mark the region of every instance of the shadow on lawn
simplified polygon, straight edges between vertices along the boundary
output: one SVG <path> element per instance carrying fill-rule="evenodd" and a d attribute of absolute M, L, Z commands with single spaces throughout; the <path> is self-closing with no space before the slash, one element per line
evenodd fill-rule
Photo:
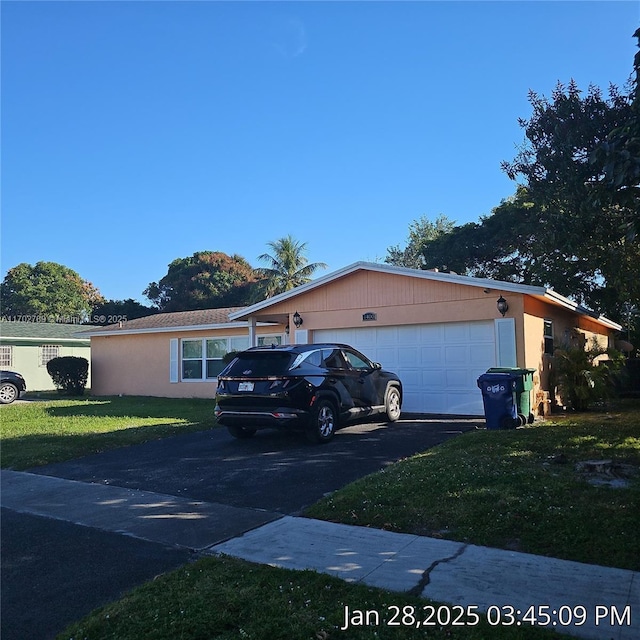
<path fill-rule="evenodd" d="M 123 397 L 84 397 L 59 397 L 55 399 L 63 402 L 45 408 L 46 413 L 53 417 L 116 417 L 149 418 L 160 417 L 191 422 L 212 421 L 215 399 L 189 398 L 166 398 L 127 396 Z"/>
<path fill-rule="evenodd" d="M 212 420 L 210 423 L 196 422 L 178 424 L 172 422 L 143 426 L 130 426 L 101 433 L 94 432 L 82 434 L 59 433 L 31 434 L 4 440 L 2 444 L 2 469 L 23 470 L 47 464 L 64 461 L 114 449 L 138 444 L 167 437 L 215 428 L 216 424 Z"/>

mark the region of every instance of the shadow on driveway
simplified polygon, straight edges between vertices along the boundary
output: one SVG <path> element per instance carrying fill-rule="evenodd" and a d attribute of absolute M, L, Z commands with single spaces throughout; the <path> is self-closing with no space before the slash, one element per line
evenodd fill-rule
<path fill-rule="evenodd" d="M 392 424 L 377 422 L 362 423 L 343 429 L 326 445 L 308 445 L 300 434 L 271 430 L 259 431 L 252 439 L 236 440 L 223 428 L 181 435 L 89 456 L 81 459 L 33 468 L 31 472 L 88 482 L 103 483 L 236 506 L 263 509 L 291 515 L 297 514 L 323 496 L 365 475 L 377 471 L 398 460 L 426 450 L 450 438 L 483 425 L 483 419 L 417 416 L 410 416 Z"/>

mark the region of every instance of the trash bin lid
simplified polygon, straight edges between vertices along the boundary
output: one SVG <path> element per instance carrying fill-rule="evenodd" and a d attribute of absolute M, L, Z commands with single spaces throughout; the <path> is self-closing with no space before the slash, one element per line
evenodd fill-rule
<path fill-rule="evenodd" d="M 503 385 L 511 391 L 515 388 L 517 379 L 508 373 L 498 372 L 484 373 L 477 380 L 477 386 L 482 389 L 486 388 L 488 386 Z"/>

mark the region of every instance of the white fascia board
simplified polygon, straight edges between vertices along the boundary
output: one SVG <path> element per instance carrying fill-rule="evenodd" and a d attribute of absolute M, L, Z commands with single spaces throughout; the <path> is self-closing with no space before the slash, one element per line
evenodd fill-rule
<path fill-rule="evenodd" d="M 542 287 L 538 287 L 499 281 L 439 272 L 365 262 L 357 262 L 286 292 L 279 294 L 229 315 L 230 320 L 235 320 L 252 315 L 268 307 L 296 296 L 360 270 L 365 270 L 444 282 L 450 282 L 472 286 L 539 295 L 543 295 L 546 290 Z"/>
<path fill-rule="evenodd" d="M 510 292 L 534 296 L 564 307 L 577 313 L 587 316 L 609 328 L 621 330 L 621 326 L 603 316 L 597 316 L 591 311 L 546 287 L 521 284 L 484 278 L 479 278 L 455 274 L 372 263 L 360 261 L 326 275 L 286 292 L 279 294 L 229 315 L 231 320 L 248 317 L 270 306 L 294 297 L 359 270 L 373 271 L 382 273 L 402 275 L 417 278 L 491 289 L 500 292 Z"/>
<path fill-rule="evenodd" d="M 615 322 L 601 315 L 597 315 L 595 312 L 557 293 L 551 289 L 547 289 L 544 298 L 547 301 L 557 305 L 562 306 L 581 315 L 588 317 L 594 321 L 607 327 L 618 331 L 622 330 L 622 326 Z"/>
<path fill-rule="evenodd" d="M 233 322 L 218 324 L 196 325 L 188 325 L 168 327 L 159 327 L 135 329 L 123 329 L 106 331 L 102 330 L 87 332 L 85 335 L 92 337 L 144 334 L 157 333 L 180 332 L 206 330 L 213 330 L 233 328 L 248 328 L 248 323 L 244 321 L 239 322 Z M 260 322 L 257 326 L 277 326 L 277 323 Z"/>
<path fill-rule="evenodd" d="M 88 346 L 89 340 L 86 333 L 76 338 L 66 338 L 44 337 L 35 338 L 29 337 L 10 336 L 4 335 L 0 336 L 0 343 L 4 340 L 38 342 L 40 343 L 45 342 L 56 343 L 75 342 L 86 341 Z"/>

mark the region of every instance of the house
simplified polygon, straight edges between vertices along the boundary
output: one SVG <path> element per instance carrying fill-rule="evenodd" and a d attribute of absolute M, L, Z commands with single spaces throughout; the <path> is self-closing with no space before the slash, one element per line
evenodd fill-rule
<path fill-rule="evenodd" d="M 91 339 L 93 376 L 92 395 L 138 395 L 168 397 L 214 397 L 217 375 L 224 368 L 223 357 L 227 352 L 244 350 L 253 344 L 281 344 L 285 342 L 284 327 L 270 323 L 254 323 L 254 336 L 250 339 L 247 321 L 232 321 L 229 314 L 240 312 L 242 307 L 163 313 L 92 329 L 84 334 Z"/>
<path fill-rule="evenodd" d="M 256 344 L 339 342 L 348 343 L 402 377 L 405 412 L 469 415 L 481 415 L 484 407 L 476 379 L 491 366 L 535 368 L 534 383 L 538 398 L 550 390 L 549 376 L 554 346 L 569 339 L 576 330 L 587 339 L 594 338 L 607 347 L 621 326 L 593 313 L 550 289 L 452 274 L 359 262 L 248 307 L 162 314 L 90 331 L 94 374 L 92 391 L 98 395 L 127 394 L 179 397 L 213 397 L 224 353 Z"/>
<path fill-rule="evenodd" d="M 55 357 L 69 356 L 84 357 L 90 362 L 90 340 L 88 336 L 78 337 L 85 327 L 77 324 L 46 323 L 2 320 L 0 324 L 0 368 L 19 372 L 25 379 L 28 391 L 41 391 L 54 390 L 55 386 L 47 370 L 47 362 Z M 91 367 L 87 384 L 90 387 Z"/>

